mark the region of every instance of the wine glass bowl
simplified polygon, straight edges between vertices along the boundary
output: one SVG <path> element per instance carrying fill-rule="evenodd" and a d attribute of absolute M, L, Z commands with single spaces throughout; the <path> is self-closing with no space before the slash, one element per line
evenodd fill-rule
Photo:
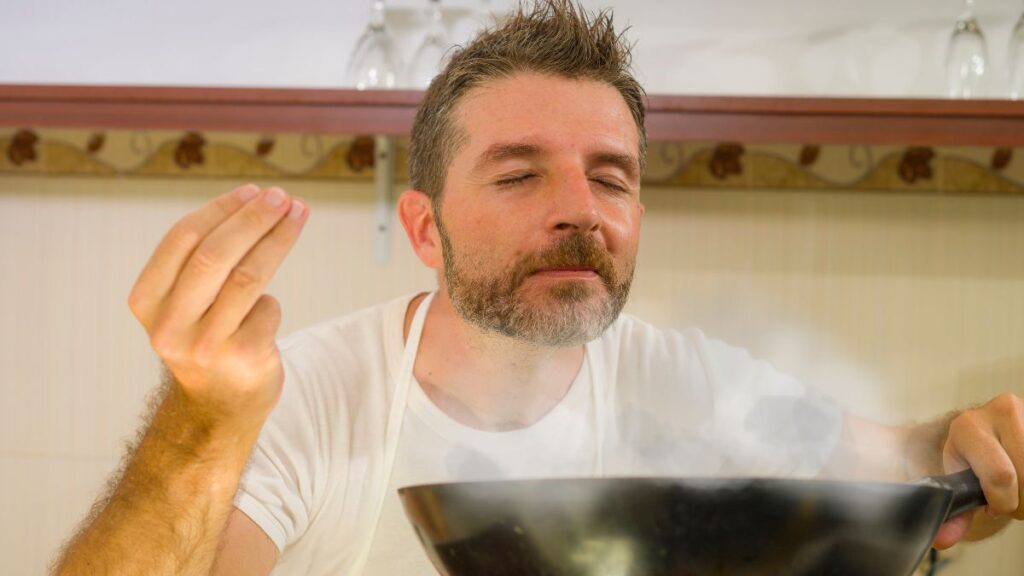
<path fill-rule="evenodd" d="M 1012 33 L 1009 45 L 1008 66 L 1009 95 L 1011 99 L 1017 100 L 1024 99 L 1024 13 L 1023 11 Z"/>
<path fill-rule="evenodd" d="M 412 59 L 407 73 L 410 84 L 416 88 L 426 88 L 440 70 L 451 44 L 444 25 L 443 14 L 440 0 L 429 0 L 429 7 L 427 13 L 427 29 L 424 37 L 416 49 Z"/>
<path fill-rule="evenodd" d="M 958 19 L 949 42 L 946 61 L 947 95 L 954 98 L 972 98 L 980 95 L 983 87 L 982 83 L 985 76 L 988 59 L 985 38 L 974 12 L 975 0 L 964 0 L 964 10 Z"/>
<path fill-rule="evenodd" d="M 386 89 L 398 87 L 401 83 L 400 74 L 402 64 L 398 49 L 384 23 L 384 0 L 372 0 L 371 17 L 366 29 L 360 37 L 353 51 L 346 74 L 346 84 L 360 90 L 371 89 Z"/>

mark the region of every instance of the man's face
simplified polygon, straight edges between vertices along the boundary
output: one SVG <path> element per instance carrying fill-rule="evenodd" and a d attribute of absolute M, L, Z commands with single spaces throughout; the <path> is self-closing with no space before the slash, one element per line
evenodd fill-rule
<path fill-rule="evenodd" d="M 525 73 L 487 83 L 467 93 L 455 110 L 456 123 L 466 136 L 449 169 L 437 219 L 443 250 L 445 282 L 455 308 L 464 319 L 481 328 L 538 345 L 551 346 L 577 345 L 596 338 L 618 315 L 626 301 L 634 269 L 643 207 L 639 201 L 638 131 L 626 103 L 614 88 L 599 82 Z"/>

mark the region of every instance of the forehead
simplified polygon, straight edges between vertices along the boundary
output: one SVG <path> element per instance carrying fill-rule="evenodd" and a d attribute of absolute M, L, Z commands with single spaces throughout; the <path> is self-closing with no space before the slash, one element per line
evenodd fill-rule
<path fill-rule="evenodd" d="M 469 91 L 459 102 L 454 115 L 460 131 L 465 138 L 451 168 L 471 162 L 495 143 L 529 143 L 551 152 L 576 152 L 613 151 L 634 156 L 638 154 L 639 134 L 631 113 L 620 93 L 609 84 L 589 79 L 572 79 L 535 73 L 519 73 L 511 76 L 490 81 Z"/>

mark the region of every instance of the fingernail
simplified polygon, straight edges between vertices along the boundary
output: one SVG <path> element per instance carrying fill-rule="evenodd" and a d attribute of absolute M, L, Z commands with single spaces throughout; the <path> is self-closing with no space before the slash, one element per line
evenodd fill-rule
<path fill-rule="evenodd" d="M 238 196 L 243 202 L 247 202 L 253 198 L 258 195 L 259 188 L 254 185 L 250 184 L 241 188 L 237 192 Z"/>
<path fill-rule="evenodd" d="M 293 199 L 290 211 L 289 212 L 289 217 L 296 220 L 301 218 L 303 214 L 304 210 L 304 203 L 297 199 Z"/>
<path fill-rule="evenodd" d="M 280 207 L 284 202 L 286 198 L 284 191 L 278 188 L 271 188 L 265 197 L 267 204 L 274 208 Z"/>

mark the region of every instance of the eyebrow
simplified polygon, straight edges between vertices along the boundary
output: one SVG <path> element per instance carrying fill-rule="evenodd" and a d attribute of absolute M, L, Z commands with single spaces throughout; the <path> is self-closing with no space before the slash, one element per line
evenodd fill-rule
<path fill-rule="evenodd" d="M 544 152 L 538 145 L 523 143 L 499 143 L 491 146 L 479 156 L 474 166 L 474 171 L 484 170 L 487 166 L 512 158 L 530 158 L 539 156 Z M 615 166 L 625 172 L 628 177 L 634 181 L 639 180 L 639 163 L 635 157 L 628 154 L 604 151 L 588 155 L 588 161 Z"/>
<path fill-rule="evenodd" d="M 475 164 L 474 170 L 481 170 L 492 164 L 498 163 L 504 160 L 515 158 L 527 158 L 539 156 L 541 153 L 541 148 L 537 145 L 521 143 L 498 143 L 490 146 L 484 153 L 480 155 Z"/>

